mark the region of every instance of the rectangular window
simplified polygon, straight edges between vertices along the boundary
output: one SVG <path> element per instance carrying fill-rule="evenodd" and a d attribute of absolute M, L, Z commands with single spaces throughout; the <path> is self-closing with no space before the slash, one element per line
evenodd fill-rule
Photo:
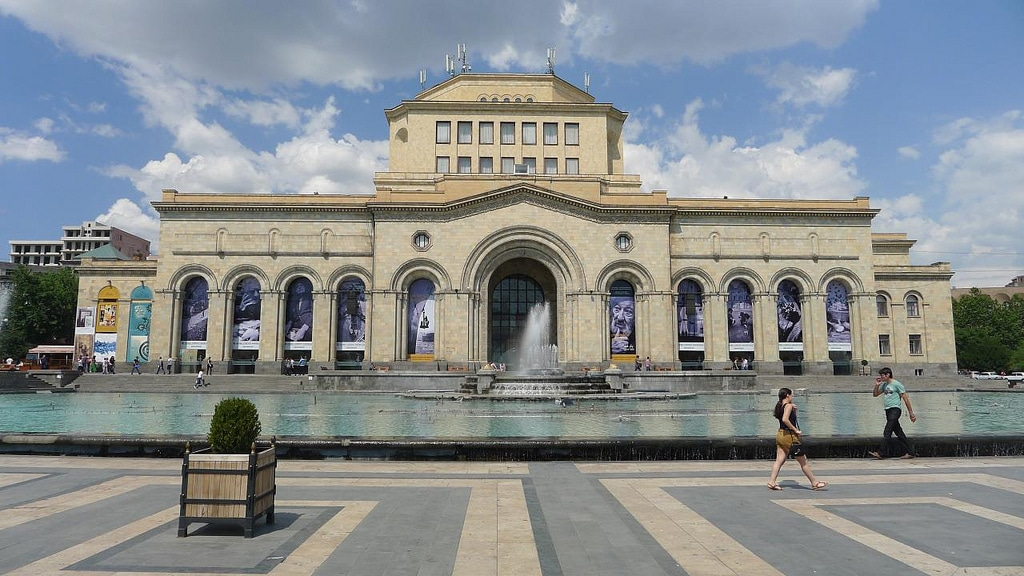
<path fill-rule="evenodd" d="M 458 124 L 458 144 L 472 144 L 472 122 L 466 121 L 460 121 Z"/>
<path fill-rule="evenodd" d="M 515 126 L 513 122 L 503 122 L 500 124 L 501 134 L 501 145 L 508 145 L 515 144 Z"/>
<path fill-rule="evenodd" d="M 490 145 L 494 143 L 493 122 L 479 122 L 479 140 L 480 144 L 485 144 Z"/>
<path fill-rule="evenodd" d="M 890 356 L 891 354 L 890 336 L 888 334 L 884 334 L 878 336 L 879 350 L 879 354 L 882 356 Z"/>
<path fill-rule="evenodd" d="M 458 157 L 457 163 L 457 167 L 458 173 L 462 174 L 466 174 L 471 173 L 471 157 Z"/>
<path fill-rule="evenodd" d="M 881 295 L 876 297 L 877 317 L 888 317 L 888 302 L 885 296 Z"/>
<path fill-rule="evenodd" d="M 514 173 L 515 165 L 514 158 L 510 157 L 501 157 L 501 172 L 506 174 L 510 174 Z"/>
<path fill-rule="evenodd" d="M 448 173 L 450 170 L 450 158 L 446 156 L 437 156 L 436 159 L 436 173 Z"/>
<path fill-rule="evenodd" d="M 483 174 L 489 174 L 493 173 L 493 157 L 481 157 L 479 160 L 479 172 Z"/>
<path fill-rule="evenodd" d="M 579 158 L 566 158 L 566 174 L 575 175 L 579 174 Z"/>
<path fill-rule="evenodd" d="M 536 158 L 532 157 L 523 157 L 523 163 L 527 168 L 527 173 L 532 174 L 536 174 L 537 165 Z"/>
<path fill-rule="evenodd" d="M 565 145 L 579 145 L 579 123 L 565 123 Z"/>
<path fill-rule="evenodd" d="M 923 355 L 922 337 L 920 334 L 909 334 L 909 353 L 912 355 Z"/>
<path fill-rule="evenodd" d="M 558 162 L 557 158 L 544 158 L 544 174 L 558 174 Z"/>
<path fill-rule="evenodd" d="M 557 127 L 557 123 L 544 123 L 543 127 L 544 135 L 544 145 L 558 145 Z"/>
<path fill-rule="evenodd" d="M 522 141 L 524 145 L 537 145 L 537 127 L 536 123 L 530 122 L 524 122 L 522 125 L 522 133 L 523 131 Z"/>
<path fill-rule="evenodd" d="M 437 121 L 436 126 L 436 144 L 451 144 L 450 133 L 451 123 L 448 121 Z"/>

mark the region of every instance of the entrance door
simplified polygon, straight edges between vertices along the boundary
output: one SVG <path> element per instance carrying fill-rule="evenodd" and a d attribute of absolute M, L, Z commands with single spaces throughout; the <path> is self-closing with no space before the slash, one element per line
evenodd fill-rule
<path fill-rule="evenodd" d="M 490 324 L 489 361 L 511 363 L 525 328 L 530 309 L 536 304 L 543 304 L 545 300 L 543 288 L 530 276 L 519 274 L 510 274 L 497 283 L 490 294 Z"/>

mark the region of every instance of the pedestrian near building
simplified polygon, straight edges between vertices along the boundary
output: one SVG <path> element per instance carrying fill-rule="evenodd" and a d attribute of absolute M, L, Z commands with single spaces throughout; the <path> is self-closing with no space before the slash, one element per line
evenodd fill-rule
<path fill-rule="evenodd" d="M 793 401 L 791 388 L 780 388 L 778 395 L 778 401 L 774 410 L 774 416 L 780 422 L 776 437 L 777 456 L 771 470 L 770 478 L 767 485 L 770 490 L 782 490 L 777 481 L 778 476 L 787 459 L 791 455 L 797 460 L 803 472 L 810 482 L 812 490 L 820 490 L 828 487 L 828 482 L 817 480 L 812 471 L 808 462 L 804 447 L 801 442 L 802 433 L 799 427 L 797 414 L 798 410 L 797 406 Z"/>
<path fill-rule="evenodd" d="M 644 370 L 647 371 L 651 371 L 652 369 L 652 362 L 650 356 L 647 356 L 644 362 Z"/>
<path fill-rule="evenodd" d="M 206 366 L 206 374 L 209 375 L 213 373 L 213 364 L 212 357 L 208 357 L 207 359 Z"/>
<path fill-rule="evenodd" d="M 167 375 L 168 374 L 172 374 L 173 372 L 174 364 L 174 360 L 173 355 L 166 360 L 167 369 L 166 370 Z"/>
<path fill-rule="evenodd" d="M 194 389 L 198 389 L 202 386 L 205 386 L 205 376 L 203 371 L 201 367 L 196 376 L 194 385 Z"/>
<path fill-rule="evenodd" d="M 137 374 L 141 375 L 141 371 L 140 362 L 138 358 L 136 357 L 133 362 L 132 368 L 131 370 L 131 374 Z"/>
<path fill-rule="evenodd" d="M 159 356 L 157 367 L 156 374 L 162 374 L 166 373 L 165 371 L 164 360 L 161 355 Z"/>
<path fill-rule="evenodd" d="M 909 396 L 906 392 L 904 385 L 893 378 L 893 373 L 890 368 L 886 367 L 880 370 L 875 380 L 873 391 L 873 397 L 883 396 L 883 402 L 886 418 L 882 444 L 878 451 L 872 451 L 867 453 L 877 459 L 884 459 L 892 456 L 891 444 L 893 434 L 895 434 L 902 450 L 901 458 L 912 458 L 911 448 L 899 421 L 902 414 L 901 403 L 905 404 L 912 424 L 917 419 L 912 407 Z"/>

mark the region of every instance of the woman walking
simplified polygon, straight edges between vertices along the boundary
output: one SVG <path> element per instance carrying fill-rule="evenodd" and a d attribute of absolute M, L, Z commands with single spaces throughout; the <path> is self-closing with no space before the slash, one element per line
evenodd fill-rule
<path fill-rule="evenodd" d="M 796 458 L 803 472 L 810 482 L 812 490 L 820 490 L 828 487 L 828 482 L 817 480 L 810 467 L 803 447 L 800 442 L 801 432 L 799 428 L 797 414 L 797 406 L 793 403 L 792 392 L 789 388 L 780 388 L 778 395 L 779 399 L 774 410 L 774 416 L 779 422 L 779 429 L 776 436 L 776 459 L 773 465 L 768 486 L 769 490 L 784 490 L 777 482 L 777 478 L 790 453 Z"/>

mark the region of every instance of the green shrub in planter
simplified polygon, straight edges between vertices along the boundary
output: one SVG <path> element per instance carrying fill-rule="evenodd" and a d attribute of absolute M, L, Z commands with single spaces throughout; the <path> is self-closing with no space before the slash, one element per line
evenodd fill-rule
<path fill-rule="evenodd" d="M 257 409 L 251 401 L 243 398 L 228 398 L 222 400 L 216 405 L 208 436 L 211 449 L 213 453 L 236 454 L 245 454 L 250 452 L 253 444 L 261 432 L 261 425 Z"/>

